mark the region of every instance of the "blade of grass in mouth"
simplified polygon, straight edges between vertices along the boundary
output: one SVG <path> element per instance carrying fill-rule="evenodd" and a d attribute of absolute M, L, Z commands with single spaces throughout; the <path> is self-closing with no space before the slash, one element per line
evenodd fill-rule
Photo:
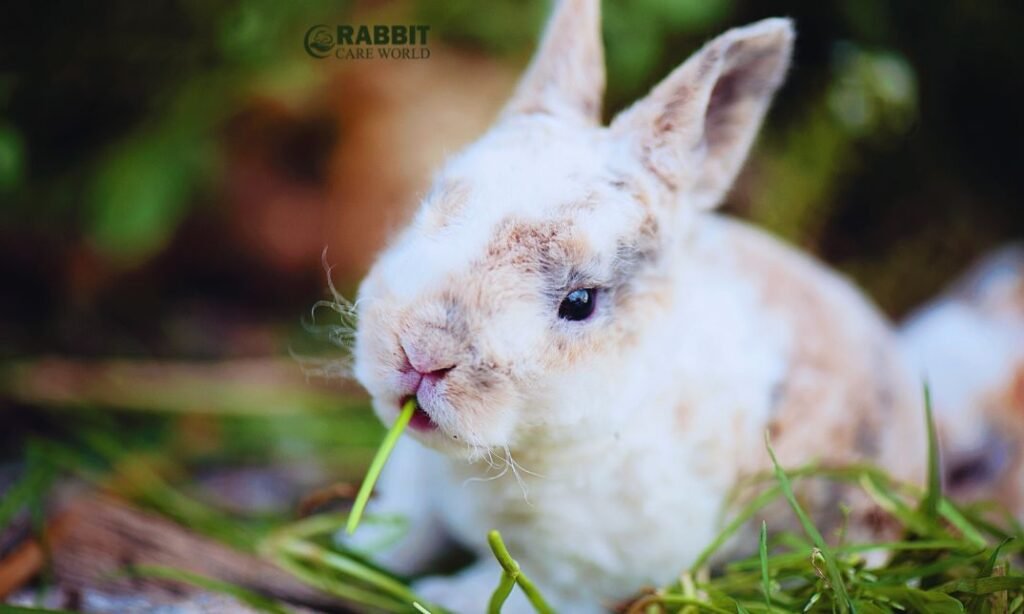
<path fill-rule="evenodd" d="M 388 432 L 373 459 L 366 476 L 358 493 L 346 524 L 346 532 L 351 535 L 357 528 L 370 496 L 386 462 L 393 450 L 399 438 L 409 423 L 417 407 L 416 399 L 410 399 L 404 404 L 398 417 Z"/>

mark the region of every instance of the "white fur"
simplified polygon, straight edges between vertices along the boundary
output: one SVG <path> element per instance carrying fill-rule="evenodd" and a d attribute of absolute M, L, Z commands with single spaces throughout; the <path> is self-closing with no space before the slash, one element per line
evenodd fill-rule
<path fill-rule="evenodd" d="M 651 333 L 627 355 L 614 355 L 562 378 L 539 403 L 566 422 L 548 445 L 538 442 L 514 458 L 526 470 L 487 480 L 504 467 L 490 468 L 485 461 L 440 460 L 436 453 L 407 438 L 401 458 L 417 457 L 411 464 L 396 459 L 387 468 L 380 487 L 383 498 L 431 483 L 429 499 L 417 501 L 415 517 L 423 519 L 435 513 L 459 541 L 484 554 L 487 531 L 500 527 L 506 540 L 519 546 L 515 554 L 525 570 L 543 586 L 553 588 L 563 611 L 588 611 L 596 605 L 628 597 L 641 586 L 667 584 L 706 546 L 720 526 L 725 499 L 740 472 L 738 464 L 746 452 L 760 449 L 770 388 L 781 375 L 789 332 L 768 314 L 760 315 L 753 289 L 732 271 L 721 270 L 731 262 L 718 220 L 709 218 L 699 246 L 689 246 L 693 265 L 677 269 L 678 309 L 662 321 L 650 323 Z M 700 409 L 683 437 L 675 425 L 674 408 L 683 403 Z M 699 300 L 689 291 L 699 287 Z M 497 582 L 496 572 L 487 581 Z"/>
<path fill-rule="evenodd" d="M 990 408 L 993 400 L 1010 389 L 1016 377 L 1024 371 L 1024 302 L 1024 249 L 1017 246 L 993 252 L 971 269 L 954 289 L 914 312 L 901 327 L 901 342 L 913 363 L 930 384 L 936 417 L 943 435 L 943 449 L 954 463 L 960 455 L 976 454 L 986 446 L 994 424 L 990 411 L 1011 411 L 1011 408 Z"/>

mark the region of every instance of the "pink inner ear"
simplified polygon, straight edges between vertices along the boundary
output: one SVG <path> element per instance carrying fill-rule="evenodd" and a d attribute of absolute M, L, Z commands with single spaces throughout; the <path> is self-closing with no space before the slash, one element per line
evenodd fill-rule
<path fill-rule="evenodd" d="M 716 83 L 712 91 L 705 116 L 704 139 L 709 151 L 713 153 L 717 151 L 724 145 L 732 141 L 736 137 L 734 133 L 737 128 L 736 115 L 736 103 L 742 96 L 742 76 L 734 73 L 730 73 L 722 76 Z"/>
<path fill-rule="evenodd" d="M 745 125 L 743 115 L 752 112 L 748 103 L 758 104 L 771 94 L 781 81 L 783 68 L 788 61 L 786 53 L 772 45 L 759 44 L 755 42 L 739 41 L 731 46 L 726 53 L 726 68 L 715 83 L 710 96 L 705 116 L 705 137 L 708 148 L 712 152 L 733 142 Z"/>

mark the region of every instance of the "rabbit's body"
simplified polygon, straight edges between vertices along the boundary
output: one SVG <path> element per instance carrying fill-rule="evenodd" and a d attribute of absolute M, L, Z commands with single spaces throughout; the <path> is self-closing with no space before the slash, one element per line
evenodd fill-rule
<path fill-rule="evenodd" d="M 355 370 L 384 422 L 393 421 L 404 399 L 415 395 L 421 408 L 412 421 L 413 441 L 404 441 L 384 473 L 374 511 L 404 514 L 411 522 L 408 538 L 383 558 L 403 571 L 418 567 L 452 536 L 481 555 L 480 562 L 453 578 L 428 578 L 416 586 L 424 596 L 460 612 L 482 612 L 499 574 L 485 543 L 487 531 L 498 528 L 524 569 L 563 612 L 594 611 L 650 585 L 667 582 L 690 565 L 724 523 L 727 496 L 741 477 L 769 469 L 763 435 L 768 430 L 781 461 L 789 466 L 875 460 L 908 479 L 919 479 L 924 457 L 922 412 L 886 322 L 850 284 L 772 238 L 711 212 L 733 180 L 788 64 L 793 31 L 787 20 L 770 20 L 726 33 L 708 45 L 607 128 L 598 125 L 603 78 L 597 8 L 594 0 L 565 0 L 553 19 L 540 52 L 499 122 L 490 132 L 446 164 L 412 224 L 380 258 L 360 290 Z M 842 489 L 807 489 L 806 501 L 818 518 L 837 516 Z M 864 501 L 851 500 L 855 527 Z M 375 537 L 362 528 L 354 545 Z"/>
<path fill-rule="evenodd" d="M 499 571 L 487 551 L 486 532 L 498 528 L 523 567 L 565 611 L 581 611 L 628 597 L 641 587 L 669 583 L 716 536 L 729 512 L 725 504 L 738 479 L 769 468 L 763 434 L 768 431 L 781 462 L 794 467 L 813 461 L 832 466 L 867 460 L 884 464 L 905 480 L 920 480 L 923 465 L 920 401 L 897 356 L 889 326 L 852 286 L 816 263 L 757 230 L 711 213 L 701 215 L 691 242 L 681 245 L 666 278 L 655 284 L 665 293 L 644 316 L 651 331 L 634 339 L 626 352 L 609 355 L 604 363 L 573 375 L 540 412 L 566 412 L 559 399 L 580 398 L 572 428 L 547 437 L 542 433 L 506 457 L 503 449 L 474 462 L 446 457 L 411 440 L 404 441 L 380 484 L 384 509 L 395 492 L 418 530 L 448 534 L 480 555 L 483 564 L 454 580 L 429 579 L 421 588 L 426 596 L 473 611 L 493 590 Z M 430 539 L 424 550 L 400 548 L 386 557 L 393 566 L 406 569 L 427 558 L 438 543 Z M 818 493 L 816 515 L 823 523 L 837 515 L 840 493 Z"/>
<path fill-rule="evenodd" d="M 912 314 L 901 327 L 901 341 L 914 362 L 929 379 L 942 446 L 947 492 L 961 499 L 997 500 L 1020 519 L 1024 520 L 1024 410 L 1024 244 L 1017 244 L 992 252 L 973 267 L 946 292 Z"/>

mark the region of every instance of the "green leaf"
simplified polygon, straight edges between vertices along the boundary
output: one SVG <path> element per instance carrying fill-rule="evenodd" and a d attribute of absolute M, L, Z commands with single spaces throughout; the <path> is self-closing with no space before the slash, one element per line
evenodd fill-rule
<path fill-rule="evenodd" d="M 164 247 L 170 239 L 189 208 L 193 190 L 211 163 L 204 158 L 206 144 L 190 142 L 182 136 L 157 132 L 141 133 L 113 150 L 104 160 L 94 175 L 89 196 L 89 235 L 94 244 L 106 255 L 130 263 L 137 263 Z"/>

